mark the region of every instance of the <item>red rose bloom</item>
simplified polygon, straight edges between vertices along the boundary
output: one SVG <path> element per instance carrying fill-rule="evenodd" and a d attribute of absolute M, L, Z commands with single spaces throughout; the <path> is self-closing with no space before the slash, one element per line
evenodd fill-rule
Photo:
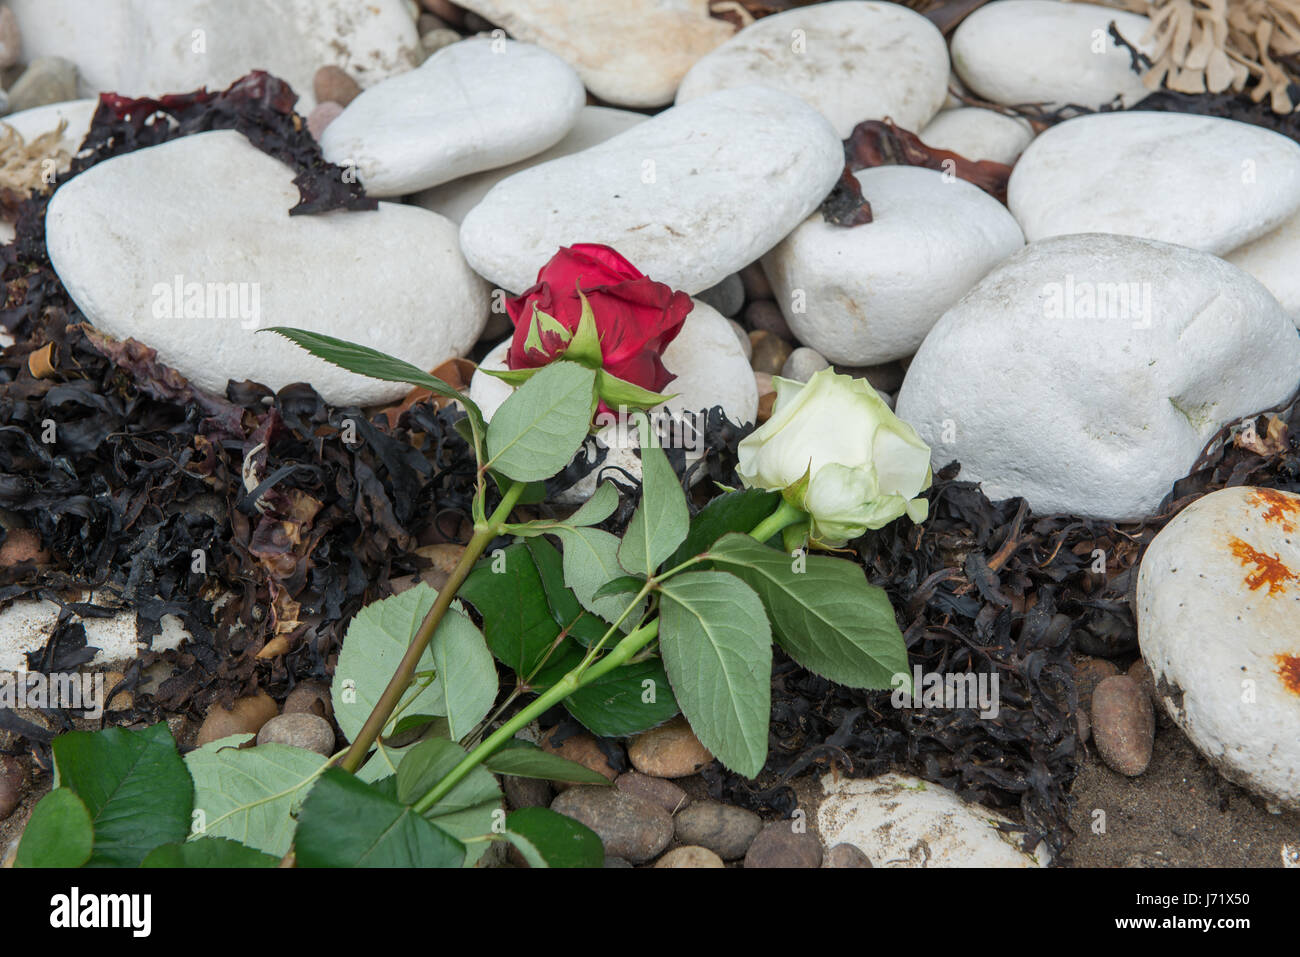
<path fill-rule="evenodd" d="M 540 367 L 562 357 L 568 343 L 557 331 L 539 328 L 541 347 L 527 345 L 534 307 L 558 321 L 571 334 L 577 331 L 583 308 L 577 290 L 581 289 L 592 309 L 603 355 L 603 366 L 611 375 L 657 393 L 676 377 L 663 366 L 661 353 L 676 336 L 693 305 L 690 296 L 649 279 L 611 247 L 595 244 L 580 244 L 562 248 L 539 272 L 535 286 L 505 304 L 515 329 L 507 360 L 508 368 L 514 370 Z"/>

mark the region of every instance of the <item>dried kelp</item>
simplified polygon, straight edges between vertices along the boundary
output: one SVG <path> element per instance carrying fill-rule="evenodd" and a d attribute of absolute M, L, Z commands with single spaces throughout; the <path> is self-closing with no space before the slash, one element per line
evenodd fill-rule
<path fill-rule="evenodd" d="M 1007 184 L 1011 173 L 1011 166 L 989 160 L 971 161 L 956 153 L 928 146 L 914 133 L 897 126 L 890 120 L 867 120 L 857 124 L 843 144 L 849 171 L 885 165 L 904 165 L 917 166 L 943 172 L 968 181 L 986 191 L 1005 204 Z"/>

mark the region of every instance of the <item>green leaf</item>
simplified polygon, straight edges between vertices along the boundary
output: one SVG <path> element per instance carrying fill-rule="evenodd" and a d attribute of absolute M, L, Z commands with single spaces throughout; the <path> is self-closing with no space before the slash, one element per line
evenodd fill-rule
<path fill-rule="evenodd" d="M 608 582 L 597 589 L 593 596 L 593 600 L 611 596 L 630 594 L 635 595 L 645 584 L 645 579 L 634 576 L 622 576 Z"/>
<path fill-rule="evenodd" d="M 616 488 L 611 481 L 602 482 L 591 497 L 562 523 L 575 527 L 596 525 L 608 518 L 618 508 L 619 496 Z"/>
<path fill-rule="evenodd" d="M 545 869 L 549 866 L 539 850 L 527 838 L 509 831 L 504 831 L 497 839 L 506 841 L 513 845 L 523 857 L 529 868 L 536 869 Z"/>
<path fill-rule="evenodd" d="M 618 537 L 598 529 L 557 527 L 554 531 L 563 543 L 563 566 L 564 580 L 584 608 L 610 622 L 617 620 L 627 606 L 627 601 L 616 597 L 595 598 L 595 593 L 603 584 L 626 574 L 618 559 L 620 543 Z M 625 631 L 632 627 L 639 615 L 635 613 L 623 622 Z"/>
<path fill-rule="evenodd" d="M 771 663 L 771 632 L 759 597 L 736 576 L 720 571 L 688 571 L 670 578 L 661 584 L 659 644 L 666 671 L 683 712 L 701 743 L 732 771 L 752 778 L 761 771 L 766 760 L 770 701 Z"/>
<path fill-rule="evenodd" d="M 501 556 L 490 556 L 479 563 L 463 584 L 458 594 L 473 605 L 482 617 L 487 645 L 495 656 L 520 676 L 530 676 L 547 655 L 562 628 L 553 615 L 537 566 L 527 545 L 515 544 L 506 548 Z"/>
<path fill-rule="evenodd" d="M 603 866 L 604 848 L 598 835 L 580 822 L 545 808 L 529 807 L 513 811 L 506 818 L 507 831 L 523 837 L 535 848 L 549 867 L 564 868 L 598 868 Z"/>
<path fill-rule="evenodd" d="M 604 775 L 576 762 L 542 750 L 532 745 L 507 748 L 486 759 L 483 766 L 498 774 L 540 779 L 564 781 L 582 784 L 607 785 L 612 784 Z"/>
<path fill-rule="evenodd" d="M 596 387 L 598 398 L 602 400 L 612 409 L 623 407 L 630 409 L 650 409 L 675 397 L 677 393 L 662 394 L 656 393 L 614 376 L 604 369 L 597 372 Z"/>
<path fill-rule="evenodd" d="M 58 787 L 46 794 L 36 805 L 22 834 L 14 866 L 21 868 L 77 868 L 85 864 L 91 857 L 94 838 L 94 825 L 89 811 L 74 791 L 66 787 Z"/>
<path fill-rule="evenodd" d="M 139 731 L 111 728 L 96 732 L 72 732 L 56 738 L 53 747 L 59 783 L 77 793 L 94 823 L 94 849 L 87 866 L 135 867 L 156 846 L 184 839 L 189 831 L 195 789 L 165 722 Z"/>
<path fill-rule="evenodd" d="M 586 438 L 596 402 L 594 391 L 595 372 L 570 362 L 555 362 L 545 367 L 513 393 L 495 413 L 488 428 L 487 443 L 490 466 L 517 481 L 531 481 L 549 478 L 568 465 Z"/>
<path fill-rule="evenodd" d="M 279 859 L 287 853 L 292 843 L 294 827 L 292 813 L 308 793 L 328 759 L 314 752 L 278 744 L 265 744 L 241 750 L 238 745 L 250 739 L 252 735 L 236 735 L 206 745 L 187 754 L 184 759 L 195 786 L 195 809 L 203 814 L 194 821 L 203 836 L 229 838 Z"/>
<path fill-rule="evenodd" d="M 461 841 L 491 833 L 502 804 L 502 795 L 495 776 L 480 766 L 474 768 L 446 795 L 424 814 L 427 819 Z M 440 739 L 432 739 L 411 747 L 399 766 L 396 781 L 396 798 L 404 803 L 415 803 L 460 762 L 467 752 L 454 742 Z M 478 843 L 469 847 L 465 864 L 471 867 L 486 851 L 486 844 Z"/>
<path fill-rule="evenodd" d="M 376 705 L 417 631 L 437 598 L 437 591 L 421 582 L 406 591 L 366 606 L 356 615 L 348 628 L 335 672 L 332 691 L 336 719 L 346 738 L 353 740 Z M 462 613 L 454 608 L 448 610 L 417 666 L 416 684 L 401 699 L 407 703 L 402 713 L 446 716 L 453 727 L 452 734 L 463 735 L 485 716 L 493 704 L 497 688 L 495 668 L 483 637 Z"/>
<path fill-rule="evenodd" d="M 685 497 L 676 475 L 662 450 L 658 447 L 653 429 L 642 416 L 638 429 L 641 442 L 642 482 L 642 498 L 627 529 L 618 552 L 620 565 L 634 575 L 651 576 L 687 536 L 689 525 L 689 513 Z"/>
<path fill-rule="evenodd" d="M 315 356 L 351 372 L 377 379 L 409 384 L 423 388 L 437 395 L 458 401 L 466 410 L 475 437 L 473 444 L 479 448 L 486 429 L 481 411 L 469 398 L 443 381 L 410 363 L 371 348 L 312 331 L 276 325 L 260 331 L 277 333 L 293 342 Z"/>
<path fill-rule="evenodd" d="M 854 688 L 889 689 L 893 675 L 909 672 L 906 648 L 887 593 L 868 583 L 861 568 L 848 560 L 812 555 L 801 558 L 798 572 L 793 557 L 758 543 L 746 535 L 730 534 L 718 540 L 706 554 L 717 565 L 724 566 L 759 594 L 779 643 L 802 666 L 839 684 Z"/>
<path fill-rule="evenodd" d="M 147 868 L 204 868 L 208 869 L 251 868 L 276 868 L 279 864 L 279 859 L 225 838 L 202 838 L 190 842 L 169 844 L 158 847 L 147 856 L 141 866 Z"/>
<path fill-rule="evenodd" d="M 604 360 L 599 336 L 593 311 L 587 298 L 581 289 L 577 289 L 581 304 L 579 324 L 576 331 L 564 352 L 564 359 L 576 362 L 593 369 L 601 369 Z"/>
<path fill-rule="evenodd" d="M 302 807 L 294 845 L 297 864 L 302 867 L 460 867 L 465 857 L 465 846 L 443 830 L 434 826 L 408 806 L 395 800 L 340 769 L 332 768 L 325 772 Z"/>
<path fill-rule="evenodd" d="M 678 565 L 700 554 L 725 534 L 732 532 L 748 532 L 773 513 L 782 501 L 779 493 L 756 489 L 743 489 L 729 492 L 713 499 L 692 518 L 689 532 L 685 540 L 669 560 L 670 567 Z"/>
<path fill-rule="evenodd" d="M 568 712 L 594 734 L 601 737 L 623 737 L 644 731 L 668 721 L 678 713 L 679 708 L 661 659 L 650 658 L 643 661 L 630 663 L 614 669 L 566 698 L 563 703 Z"/>
<path fill-rule="evenodd" d="M 529 538 L 526 543 L 540 576 L 548 605 L 557 624 L 563 629 L 568 629 L 568 634 L 579 644 L 588 647 L 603 636 L 610 624 L 584 608 L 570 588 L 565 584 L 561 552 L 544 538 Z M 557 658 L 553 657 L 548 663 L 547 670 Z"/>
<path fill-rule="evenodd" d="M 481 366 L 477 370 L 501 380 L 516 387 L 526 382 L 539 372 L 544 366 L 514 370 L 506 369 L 493 369 Z"/>

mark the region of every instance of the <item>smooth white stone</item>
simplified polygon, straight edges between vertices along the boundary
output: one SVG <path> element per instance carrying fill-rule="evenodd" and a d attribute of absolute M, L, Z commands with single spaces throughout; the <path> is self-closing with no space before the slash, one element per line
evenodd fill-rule
<path fill-rule="evenodd" d="M 369 196 L 392 197 L 432 187 L 460 177 L 523 160 L 555 145 L 573 128 L 586 99 L 578 75 L 563 61 L 538 47 L 497 38 L 469 39 L 444 48 L 415 70 L 387 80 L 362 92 L 326 129 L 320 140 L 325 159 L 356 171 Z"/>
<path fill-rule="evenodd" d="M 1008 205 L 1030 242 L 1052 236 L 1091 232 L 1119 233 L 1183 245 L 1221 255 L 1274 229 L 1300 209 L 1300 144 L 1264 128 L 1226 119 L 1196 115 L 1139 111 L 1088 115 L 1064 122 L 1037 136 L 1014 167 L 1008 187 Z"/>
<path fill-rule="evenodd" d="M 947 96 L 948 52 L 942 34 L 928 19 L 899 4 L 858 0 L 838 0 L 784 11 L 758 20 L 696 63 L 683 79 L 676 98 L 679 104 L 719 90 L 760 82 L 800 97 L 827 116 L 840 138 L 846 138 L 860 121 L 890 117 L 906 130 L 919 130 L 937 113 Z"/>
<path fill-rule="evenodd" d="M 1195 745 L 1224 776 L 1276 803 L 1300 811 L 1300 588 L 1300 494 L 1234 486 L 1206 495 L 1183 510 L 1157 535 L 1143 556 L 1137 583 L 1137 612 L 1141 651 L 1155 678 L 1158 700 Z"/>
<path fill-rule="evenodd" d="M 190 136 L 102 162 L 61 186 L 49 203 L 46 227 L 50 259 L 72 298 L 94 324 L 117 338 L 133 337 L 156 349 L 161 359 L 201 387 L 222 394 L 228 379 L 252 379 L 275 389 L 300 381 L 310 382 L 330 403 L 367 405 L 400 398 L 410 387 L 355 375 L 312 356 L 281 337 L 255 330 L 276 325 L 300 327 L 385 350 L 428 370 L 472 347 L 488 315 L 488 291 L 459 255 L 455 225 L 424 209 L 384 203 L 375 211 L 288 216 L 299 197 L 290 168 L 250 145 L 239 132 L 219 131 Z M 204 318 L 171 317 L 167 308 L 177 278 L 207 293 L 237 283 L 244 311 L 213 297 L 213 313 Z"/>
<path fill-rule="evenodd" d="M 898 398 L 898 412 L 932 448 L 936 468 L 958 459 L 962 479 L 981 482 L 991 500 L 1023 495 L 1037 514 L 1064 513 L 1109 520 L 1136 520 L 1150 515 L 1222 425 L 1284 401 L 1300 383 L 1300 340 L 1288 316 L 1260 283 L 1219 258 L 1182 247 L 1124 236 L 1092 234 L 1034 242 L 996 268 L 936 324 L 913 359 Z"/>
<path fill-rule="evenodd" d="M 1251 274 L 1271 292 L 1291 317 L 1296 326 L 1300 329 L 1300 267 L 1300 213 L 1296 213 L 1272 231 L 1257 239 L 1238 247 L 1224 256 L 1227 261 Z"/>
<path fill-rule="evenodd" d="M 710 0 L 466 0 L 460 5 L 476 12 L 517 39 L 538 44 L 573 65 L 590 91 L 605 102 L 631 107 L 659 107 L 671 102 L 683 75 L 701 57 L 732 36 L 734 28 L 726 21 L 709 16 Z"/>
<path fill-rule="evenodd" d="M 478 272 L 499 287 L 517 293 L 532 285 L 538 270 L 562 247 L 585 242 L 611 245 L 653 279 L 691 294 L 702 292 L 763 255 L 822 202 L 844 169 L 842 146 L 826 119 L 801 101 L 779 91 L 757 86 L 720 92 L 671 109 L 593 148 L 524 170 L 499 182 L 462 221 L 461 243 L 467 259 Z"/>
<path fill-rule="evenodd" d="M 642 113 L 596 106 L 583 106 L 575 125 L 563 139 L 547 150 L 516 163 L 470 175 L 418 193 L 412 197 L 412 202 L 460 224 L 474 206 L 500 181 L 515 173 L 551 160 L 583 151 L 646 121 L 649 117 Z"/>
<path fill-rule="evenodd" d="M 1033 129 L 1027 121 L 990 110 L 977 108 L 961 108 L 941 111 L 920 133 L 920 139 L 929 146 L 957 153 L 969 160 L 990 160 L 1008 165 L 1013 164 L 1034 137 Z"/>
<path fill-rule="evenodd" d="M 739 425 L 754 422 L 757 411 L 758 395 L 753 373 L 729 321 L 706 303 L 696 300 L 678 335 L 665 349 L 662 357 L 665 367 L 677 376 L 663 391 L 676 396 L 651 411 L 677 415 L 690 422 L 686 417 L 720 404 L 728 418 Z M 603 464 L 556 499 L 567 504 L 585 501 L 596 489 L 601 471 L 608 465 L 624 469 L 638 482 L 641 474 L 636 426 L 629 425 L 622 433 L 615 425 L 598 430 L 595 439 L 609 450 Z M 514 389 L 491 375 L 476 373 L 471 380 L 469 395 L 489 420 Z M 492 349 L 480 364 L 480 368 L 505 369 L 509 338 Z M 688 448 L 686 458 L 688 466 L 700 457 Z M 614 477 L 625 480 L 618 472 L 611 472 Z"/>
<path fill-rule="evenodd" d="M 763 258 L 763 269 L 773 288 L 775 298 L 796 338 L 834 363 L 856 366 L 876 365 L 913 354 L 939 317 L 1000 261 L 1022 247 L 1025 241 L 1014 219 L 998 201 L 969 182 L 921 167 L 881 166 L 854 173 L 873 209 L 873 222 L 848 228 L 827 223 L 817 211 Z"/>
<path fill-rule="evenodd" d="M 1096 109 L 1120 96 L 1124 106 L 1131 106 L 1150 93 L 1130 66 L 1130 53 L 1112 41 L 1107 28 L 1113 20 L 1124 38 L 1148 54 L 1152 52 L 1150 45 L 1141 42 L 1150 24 L 1146 16 L 1100 5 L 1049 0 L 999 0 L 977 9 L 960 24 L 950 40 L 953 68 L 968 87 L 984 99 L 1004 105 L 1042 104 L 1050 110 L 1069 104 Z"/>
<path fill-rule="evenodd" d="M 136 615 L 133 611 L 123 611 L 107 618 L 88 617 L 76 619 L 84 626 L 88 646 L 99 648 L 89 665 L 98 666 L 132 661 L 146 646 L 161 651 L 177 648 L 191 636 L 179 618 L 173 615 L 164 615 L 161 620 L 162 629 L 147 646 L 141 641 Z M 19 672 L 28 670 L 26 655 L 43 647 L 55 630 L 61 609 L 57 603 L 42 599 L 23 599 L 16 601 L 0 612 L 0 672 Z M 78 600 L 94 602 L 97 596 L 91 593 Z"/>
<path fill-rule="evenodd" d="M 419 43 L 414 24 L 400 0 L 178 0 L 9 0 L 21 28 L 25 57 L 62 56 L 77 64 L 82 94 L 89 97 L 108 90 L 130 97 L 223 88 L 253 70 L 262 69 L 288 82 L 300 97 L 297 108 L 304 116 L 315 104 L 311 80 L 319 66 L 334 64 L 348 71 L 364 87 L 416 66 Z"/>
<path fill-rule="evenodd" d="M 1045 843 L 1040 843 L 1032 856 L 1020 849 L 1019 833 L 1002 833 L 997 825 L 1013 823 L 1001 813 L 961 799 L 955 792 L 917 778 L 893 772 L 873 778 L 850 779 L 827 773 L 821 780 L 825 796 L 818 810 L 818 831 L 825 847 L 847 842 L 861 849 L 875 867 L 930 868 L 951 867 L 1033 868 L 1049 866 L 1052 857 Z"/>

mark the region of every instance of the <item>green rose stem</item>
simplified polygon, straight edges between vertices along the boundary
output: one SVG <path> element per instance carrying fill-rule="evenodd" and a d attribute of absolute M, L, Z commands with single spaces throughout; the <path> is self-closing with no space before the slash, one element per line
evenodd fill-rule
<path fill-rule="evenodd" d="M 640 591 L 620 618 L 580 664 L 518 712 L 470 752 L 443 778 L 412 807 L 420 814 L 426 812 L 445 796 L 474 768 L 511 740 L 515 733 L 565 698 L 625 663 L 658 636 L 659 620 L 653 620 L 628 633 L 604 656 L 596 661 L 592 660 L 604 641 L 646 596 L 652 588 L 653 578 Z M 783 500 L 774 513 L 758 524 L 749 534 L 759 542 L 765 542 L 783 529 L 807 518 L 805 513 Z"/>
<path fill-rule="evenodd" d="M 475 526 L 475 531 L 462 556 L 435 600 L 384 692 L 339 765 L 344 770 L 354 773 L 382 731 L 413 679 L 418 663 L 461 586 L 488 544 L 502 532 L 511 511 L 526 487 L 526 483 L 514 481 L 505 492 L 499 505 L 485 521 Z"/>

